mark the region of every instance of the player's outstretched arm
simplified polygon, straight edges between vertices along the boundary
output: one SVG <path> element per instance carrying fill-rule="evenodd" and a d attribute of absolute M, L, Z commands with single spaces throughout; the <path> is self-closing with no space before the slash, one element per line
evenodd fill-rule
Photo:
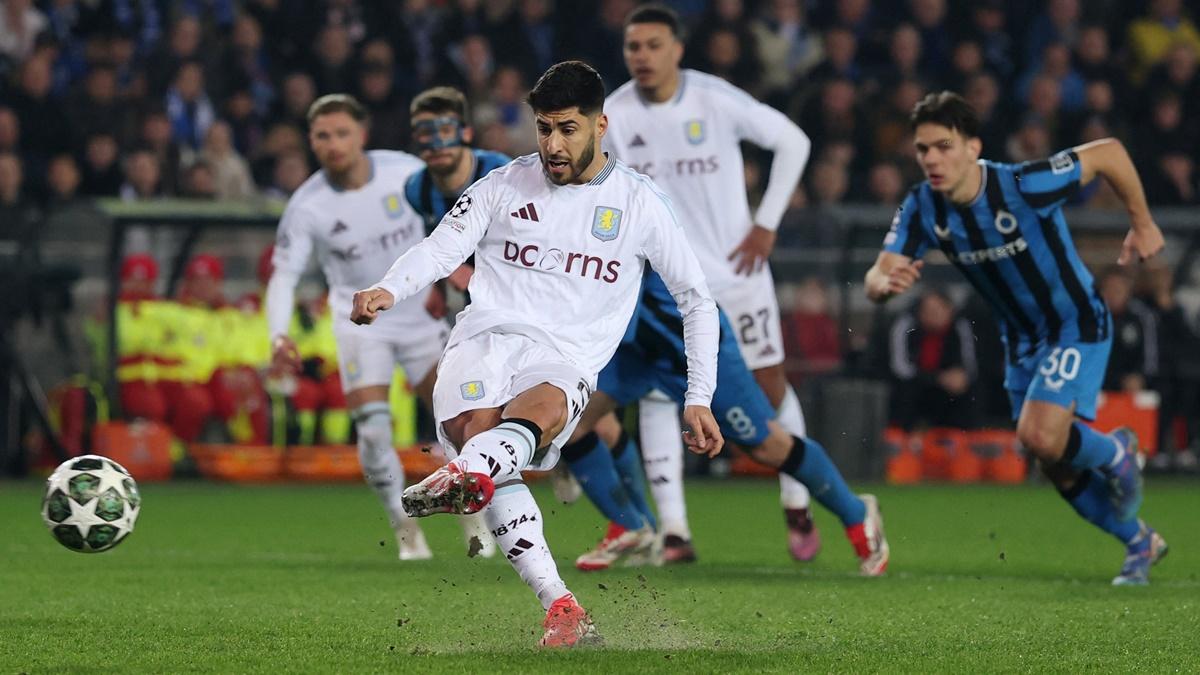
<path fill-rule="evenodd" d="M 920 278 L 924 262 L 920 260 L 915 261 L 904 255 L 881 250 L 875 263 L 868 271 L 865 278 L 865 291 L 868 298 L 874 302 L 880 303 L 911 288 Z"/>
<path fill-rule="evenodd" d="M 1124 242 L 1118 263 L 1122 265 L 1149 258 L 1157 254 L 1164 246 L 1163 235 L 1151 215 L 1139 175 L 1124 145 L 1116 138 L 1105 138 L 1073 148 L 1080 161 L 1080 184 L 1087 184 L 1097 175 L 1104 176 L 1125 205 L 1131 221 L 1131 228 Z"/>
<path fill-rule="evenodd" d="M 683 417 L 687 430 L 683 432 L 683 440 L 686 447 L 693 452 L 706 455 L 711 458 L 719 454 L 724 444 L 724 440 L 717 423 L 709 407 L 698 405 L 690 405 L 685 407 Z"/>

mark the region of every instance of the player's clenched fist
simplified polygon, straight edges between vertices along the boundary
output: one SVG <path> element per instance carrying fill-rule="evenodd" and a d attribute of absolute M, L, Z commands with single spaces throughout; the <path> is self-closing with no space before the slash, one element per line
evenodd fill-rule
<path fill-rule="evenodd" d="M 394 296 L 389 292 L 379 288 L 372 288 L 356 292 L 353 297 L 353 305 L 350 318 L 354 323 L 362 325 L 370 324 L 376 319 L 379 312 L 389 310 L 394 305 Z"/>
<path fill-rule="evenodd" d="M 696 405 L 690 405 L 684 408 L 683 417 L 687 429 L 683 434 L 684 445 L 690 450 L 698 454 L 704 454 L 711 458 L 716 456 L 722 449 L 724 440 L 717 423 L 708 407 Z"/>

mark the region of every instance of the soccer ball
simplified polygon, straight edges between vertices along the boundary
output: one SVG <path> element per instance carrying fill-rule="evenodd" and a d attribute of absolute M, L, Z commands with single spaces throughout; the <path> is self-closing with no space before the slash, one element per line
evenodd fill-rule
<path fill-rule="evenodd" d="M 96 455 L 85 455 L 65 461 L 48 478 L 42 506 L 42 517 L 54 538 L 61 544 L 74 551 L 92 553 L 109 550 L 125 539 L 132 530 L 140 510 L 141 498 L 135 481 L 126 469 L 112 460 Z"/>

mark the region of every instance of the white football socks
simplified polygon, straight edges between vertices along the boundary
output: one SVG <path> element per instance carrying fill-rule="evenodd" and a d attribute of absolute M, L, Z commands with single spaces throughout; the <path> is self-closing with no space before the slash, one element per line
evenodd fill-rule
<path fill-rule="evenodd" d="M 678 404 L 656 392 L 639 401 L 640 439 L 646 477 L 656 506 L 661 531 L 665 534 L 673 534 L 690 541 L 691 535 L 687 517 L 683 478 L 684 454 Z"/>
<path fill-rule="evenodd" d="M 548 610 L 553 602 L 569 592 L 559 574 L 543 533 L 543 518 L 539 508 L 528 488 L 522 483 L 515 483 L 498 488 L 489 504 L 482 512 L 485 520 L 499 547 L 522 579 L 536 594 L 544 609 Z"/>
<path fill-rule="evenodd" d="M 464 471 L 484 474 L 490 476 L 496 485 L 522 477 L 520 471 L 527 467 L 532 458 L 538 440 L 532 431 L 522 424 L 509 419 L 489 430 L 476 435 L 464 444 L 458 457 L 451 462 Z"/>
<path fill-rule="evenodd" d="M 784 398 L 777 412 L 777 419 L 781 426 L 792 435 L 798 438 L 804 438 L 806 434 L 806 425 L 801 406 L 793 388 L 789 384 L 786 389 Z M 809 507 L 811 499 L 809 490 L 799 481 L 790 475 L 780 472 L 779 477 L 781 504 L 786 509 L 803 509 Z"/>
<path fill-rule="evenodd" d="M 376 401 L 365 404 L 354 411 L 355 425 L 358 436 L 357 446 L 360 463 L 366 481 L 377 494 L 385 506 L 392 529 L 399 529 L 402 523 L 409 518 L 402 505 L 401 501 L 405 487 L 405 472 L 392 443 L 392 429 L 390 409 L 386 402 Z"/>

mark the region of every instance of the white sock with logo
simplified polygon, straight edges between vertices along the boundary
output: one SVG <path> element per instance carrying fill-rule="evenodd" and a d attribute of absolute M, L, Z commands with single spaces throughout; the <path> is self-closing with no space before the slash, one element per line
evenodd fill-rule
<path fill-rule="evenodd" d="M 536 594 L 544 609 L 548 610 L 553 602 L 569 592 L 559 574 L 543 532 L 543 516 L 531 493 L 524 483 L 513 483 L 497 489 L 491 501 L 482 512 L 486 523 L 496 541 L 497 545 L 523 580 Z"/>
<path fill-rule="evenodd" d="M 520 473 L 530 462 L 540 439 L 540 431 L 535 432 L 536 426 L 527 421 L 509 419 L 489 430 L 476 435 L 465 443 L 458 457 L 451 462 L 464 471 L 484 474 L 490 476 L 496 485 L 521 477 Z"/>
<path fill-rule="evenodd" d="M 640 439 L 645 472 L 656 507 L 661 531 L 665 534 L 673 534 L 690 540 L 691 536 L 687 517 L 683 478 L 684 456 L 678 405 L 671 400 L 653 394 L 639 402 L 640 427 Z"/>

